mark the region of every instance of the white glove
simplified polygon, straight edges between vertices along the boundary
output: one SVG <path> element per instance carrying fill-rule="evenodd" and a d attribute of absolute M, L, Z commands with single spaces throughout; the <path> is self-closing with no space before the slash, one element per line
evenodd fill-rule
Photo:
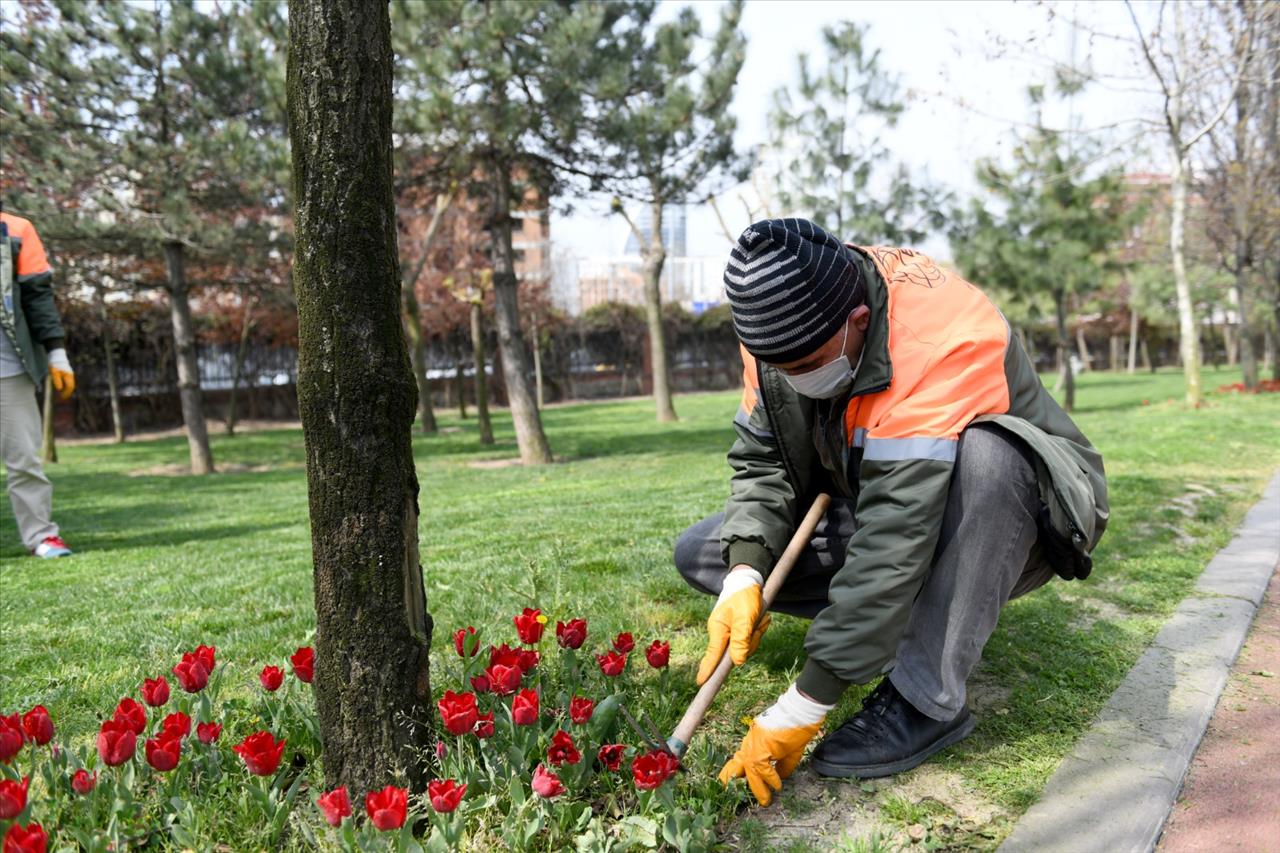
<path fill-rule="evenodd" d="M 48 351 L 48 360 L 49 366 L 67 373 L 72 373 L 74 372 L 68 358 L 65 348 L 59 347 Z"/>
<path fill-rule="evenodd" d="M 51 382 L 54 388 L 63 400 L 69 399 L 75 388 L 75 378 L 65 348 L 59 347 L 48 351 L 49 373 Z"/>

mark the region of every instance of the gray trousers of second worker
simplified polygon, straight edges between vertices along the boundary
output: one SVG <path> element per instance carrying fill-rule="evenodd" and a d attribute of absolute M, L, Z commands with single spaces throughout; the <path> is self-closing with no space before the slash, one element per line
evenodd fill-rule
<path fill-rule="evenodd" d="M 997 623 L 1000 609 L 1007 601 L 1044 585 L 1055 575 L 1040 552 L 1036 519 L 1041 505 L 1032 453 L 1020 439 L 993 425 L 976 425 L 962 432 L 933 565 L 915 601 L 889 677 L 899 693 L 919 711 L 936 720 L 952 720 L 965 706 L 967 680 Z M 833 503 L 780 590 L 771 610 L 812 619 L 828 605 L 827 593 L 833 575 L 844 565 L 847 546 L 857 527 L 853 501 L 838 498 Z M 721 554 L 720 535 L 722 512 L 697 523 L 684 532 L 675 546 L 675 564 L 687 583 L 701 592 L 717 596 L 728 569 Z"/>

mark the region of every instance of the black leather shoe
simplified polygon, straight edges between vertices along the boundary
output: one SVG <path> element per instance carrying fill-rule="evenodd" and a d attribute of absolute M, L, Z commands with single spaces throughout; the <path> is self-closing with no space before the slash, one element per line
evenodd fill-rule
<path fill-rule="evenodd" d="M 871 778 L 892 775 L 915 767 L 934 754 L 966 737 L 977 723 L 967 707 L 953 720 L 941 722 L 924 715 L 902 697 L 886 677 L 863 701 L 863 708 L 823 740 L 814 751 L 811 764 L 821 776 Z"/>

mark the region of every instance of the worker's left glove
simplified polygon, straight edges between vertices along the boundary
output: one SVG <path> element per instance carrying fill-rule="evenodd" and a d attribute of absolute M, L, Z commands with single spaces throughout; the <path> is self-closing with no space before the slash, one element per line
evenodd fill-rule
<path fill-rule="evenodd" d="M 68 400 L 75 389 L 75 376 L 67 356 L 65 348 L 59 347 L 49 351 L 48 355 L 49 369 L 53 387 L 58 391 L 62 400 Z"/>
<path fill-rule="evenodd" d="M 754 719 L 738 750 L 720 771 L 719 780 L 726 785 L 733 779 L 744 776 L 750 789 L 760 805 L 767 806 L 772 800 L 773 792 L 781 789 L 782 781 L 792 774 L 803 756 L 806 746 L 817 734 L 827 714 L 835 706 L 822 704 L 802 696 L 794 684 L 770 708 Z"/>

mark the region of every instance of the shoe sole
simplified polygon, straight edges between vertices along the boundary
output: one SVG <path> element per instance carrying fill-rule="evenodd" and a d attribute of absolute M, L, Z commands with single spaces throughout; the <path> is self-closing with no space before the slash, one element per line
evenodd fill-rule
<path fill-rule="evenodd" d="M 906 758 L 894 762 L 866 765 L 848 765 L 838 764 L 815 758 L 811 764 L 818 774 L 825 777 L 844 778 L 850 777 L 865 778 L 878 778 L 904 772 L 917 766 L 936 753 L 958 742 L 968 736 L 976 726 L 976 719 L 971 715 L 958 727 L 948 732 L 934 742 Z"/>

